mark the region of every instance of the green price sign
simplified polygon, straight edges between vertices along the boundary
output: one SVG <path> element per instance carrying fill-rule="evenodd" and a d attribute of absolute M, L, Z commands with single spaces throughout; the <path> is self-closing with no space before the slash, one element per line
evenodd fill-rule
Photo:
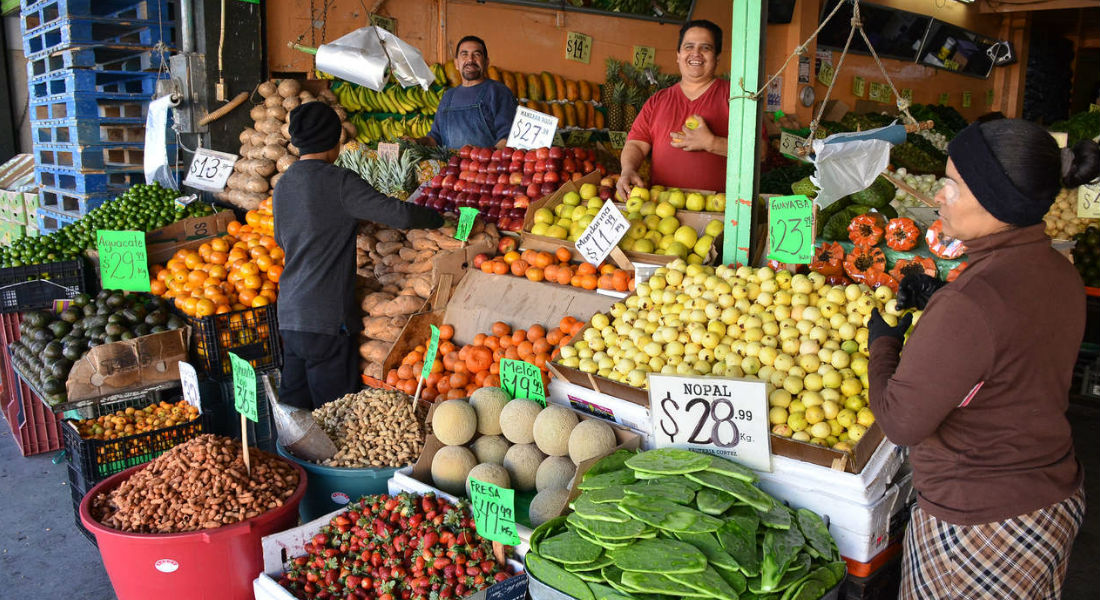
<path fill-rule="evenodd" d="M 431 337 L 430 342 L 424 357 L 424 361 L 421 373 L 422 378 L 426 378 L 430 375 L 438 350 L 440 332 L 437 326 L 431 325 Z"/>
<path fill-rule="evenodd" d="M 769 198 L 768 232 L 770 248 L 768 258 L 790 264 L 808 264 L 812 261 L 814 242 L 813 202 L 803 195 L 795 195 Z"/>
<path fill-rule="evenodd" d="M 102 286 L 105 289 L 117 289 L 127 291 L 149 292 L 151 288 L 145 238 L 145 233 L 138 231 L 118 231 L 98 230 L 97 235 L 97 250 L 99 255 Z"/>
<path fill-rule="evenodd" d="M 591 36 L 576 32 L 568 32 L 567 35 L 565 54 L 565 59 L 589 64 L 591 59 L 592 41 Z"/>
<path fill-rule="evenodd" d="M 467 241 L 474 224 L 476 218 L 479 213 L 478 209 L 470 207 L 459 207 L 459 221 L 454 238 L 463 241 Z"/>
<path fill-rule="evenodd" d="M 866 84 L 865 80 L 861 77 L 857 76 L 853 78 L 852 85 L 852 94 L 858 97 L 863 97 L 865 92 Z"/>
<path fill-rule="evenodd" d="M 968 91 L 964 91 L 962 94 L 962 107 L 968 108 L 972 106 L 972 92 Z"/>
<path fill-rule="evenodd" d="M 1100 112 L 1100 105 L 1096 104 L 1090 104 L 1088 112 Z M 991 98 L 992 95 L 992 91 L 991 89 L 988 93 Z"/>
<path fill-rule="evenodd" d="M 523 398 L 533 400 L 546 407 L 546 399 L 541 370 L 537 366 L 520 360 L 506 359 L 501 359 L 499 375 L 502 389 L 513 398 Z"/>
<path fill-rule="evenodd" d="M 371 14 L 370 17 L 370 21 L 371 25 L 380 27 L 396 35 L 397 19 L 386 17 L 381 15 Z"/>
<path fill-rule="evenodd" d="M 477 532 L 481 537 L 507 545 L 515 546 L 520 543 L 515 523 L 516 517 L 514 505 L 514 491 L 474 479 L 469 479 L 470 495 Z"/>
<path fill-rule="evenodd" d="M 830 85 L 835 77 L 835 69 L 831 63 L 822 63 L 817 76 L 818 81 L 824 85 Z"/>
<path fill-rule="evenodd" d="M 558 146 L 564 146 L 565 144 L 564 138 L 562 136 L 560 131 L 555 133 L 553 139 L 553 145 Z"/>
<path fill-rule="evenodd" d="M 633 46 L 633 66 L 638 69 L 643 69 L 654 65 L 655 51 L 655 47 L 641 46 Z"/>
<path fill-rule="evenodd" d="M 625 145 L 628 133 L 624 131 L 609 131 L 610 145 L 616 149 L 622 149 Z"/>
<path fill-rule="evenodd" d="M 590 138 L 590 132 L 585 130 L 573 130 L 568 132 L 567 141 L 568 145 L 573 146 L 579 146 L 587 143 Z"/>
<path fill-rule="evenodd" d="M 231 362 L 234 396 L 234 404 L 236 411 L 254 422 L 258 422 L 257 397 L 257 382 L 255 372 L 252 366 L 245 360 L 230 351 L 228 354 Z"/>

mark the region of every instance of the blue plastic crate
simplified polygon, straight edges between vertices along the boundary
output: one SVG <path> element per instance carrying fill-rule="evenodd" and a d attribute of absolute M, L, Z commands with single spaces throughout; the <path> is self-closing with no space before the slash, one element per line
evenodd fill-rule
<path fill-rule="evenodd" d="M 24 54 L 29 59 L 38 59 L 45 53 L 70 47 L 97 44 L 137 47 L 148 47 L 163 43 L 170 48 L 174 48 L 177 31 L 174 23 L 145 20 L 98 18 L 81 18 L 63 17 L 54 21 L 24 32 L 23 41 Z"/>
<path fill-rule="evenodd" d="M 35 163 L 39 166 L 48 166 L 65 167 L 78 170 L 99 170 L 124 167 L 142 168 L 144 163 L 144 144 L 105 145 L 43 144 L 34 146 Z M 167 150 L 170 159 L 176 155 L 178 147 L 174 144 L 169 144 Z"/>
<path fill-rule="evenodd" d="M 67 119 L 128 119 L 137 122 L 144 122 L 149 101 L 149 96 L 129 94 L 114 94 L 86 92 L 75 96 L 69 95 L 30 98 L 31 121 L 47 121 Z"/>
<path fill-rule="evenodd" d="M 159 69 L 163 63 L 167 62 L 169 54 L 152 47 L 104 46 L 75 47 L 58 50 L 43 55 L 39 58 L 28 61 L 27 73 L 30 78 L 52 75 L 67 69 L 78 68 L 89 68 L 101 71 L 139 72 Z"/>
<path fill-rule="evenodd" d="M 84 195 L 108 193 L 112 194 L 121 193 L 133 185 L 145 182 L 143 169 L 114 169 L 99 171 L 80 171 L 66 168 L 41 166 L 36 168 L 35 179 L 40 188 L 47 189 L 51 193 L 40 193 L 40 203 L 48 208 L 83 214 L 102 203 L 94 201 L 87 202 Z"/>
<path fill-rule="evenodd" d="M 155 91 L 156 81 L 162 77 L 159 72 L 101 71 L 90 69 L 66 69 L 46 75 L 34 78 L 29 81 L 30 94 L 31 98 L 43 98 L 61 95 L 78 95 L 88 92 L 114 94 L 131 94 L 151 97 Z M 28 72 L 32 66 L 28 62 Z"/>
<path fill-rule="evenodd" d="M 39 209 L 40 213 L 44 209 L 52 214 L 78 219 L 107 202 L 114 200 L 117 195 L 123 192 L 124 188 L 119 188 L 93 193 L 77 193 L 62 189 L 41 187 L 39 191 L 40 204 Z M 143 176 L 134 180 L 138 182 L 143 182 Z"/>
<path fill-rule="evenodd" d="M 161 21 L 173 21 L 176 17 L 176 2 L 167 0 L 35 0 L 31 1 L 21 0 L 21 27 L 26 32 L 64 17 L 104 17 Z"/>
<path fill-rule="evenodd" d="M 36 221 L 41 235 L 53 233 L 65 226 L 73 223 L 80 219 L 80 216 L 76 216 L 44 209 L 41 206 L 36 212 Z"/>
<path fill-rule="evenodd" d="M 118 119 L 78 118 L 73 119 L 42 121 L 33 120 L 31 126 L 34 145 L 49 144 L 111 145 L 144 143 L 145 133 L 145 119 Z"/>

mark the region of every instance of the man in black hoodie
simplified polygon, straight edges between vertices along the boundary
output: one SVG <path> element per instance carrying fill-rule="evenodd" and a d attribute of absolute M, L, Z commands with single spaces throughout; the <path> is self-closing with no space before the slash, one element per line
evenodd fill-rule
<path fill-rule="evenodd" d="M 365 220 L 400 229 L 442 227 L 443 217 L 433 211 L 383 195 L 352 171 L 333 164 L 340 152 L 341 120 L 332 108 L 321 102 L 309 102 L 290 112 L 291 143 L 299 149 L 300 158 L 282 176 L 273 196 L 276 241 L 285 253 L 285 267 L 280 279 L 278 318 L 284 354 L 280 400 L 295 407 L 313 409 L 359 389 L 358 335 L 362 325 L 355 295 L 356 261 L 355 240 L 358 221 Z"/>

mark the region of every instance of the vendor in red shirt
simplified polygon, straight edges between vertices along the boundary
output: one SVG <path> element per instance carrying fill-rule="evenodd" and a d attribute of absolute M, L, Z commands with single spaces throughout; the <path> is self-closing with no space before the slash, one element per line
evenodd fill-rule
<path fill-rule="evenodd" d="M 665 186 L 723 191 L 726 184 L 726 164 L 730 85 L 728 81 L 718 79 L 715 75 L 722 44 L 722 29 L 709 20 L 692 20 L 680 29 L 677 62 L 681 75 L 680 83 L 655 93 L 643 106 L 632 126 L 621 155 L 621 177 L 616 190 L 625 198 L 634 186 L 645 186 L 646 182 L 638 175 L 637 170 L 647 155 L 652 151 L 651 184 Z M 689 116 L 699 123 L 694 129 L 688 123 Z"/>

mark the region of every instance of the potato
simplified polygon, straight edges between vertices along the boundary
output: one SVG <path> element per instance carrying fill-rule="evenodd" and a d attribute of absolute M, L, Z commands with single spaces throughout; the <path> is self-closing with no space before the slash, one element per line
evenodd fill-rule
<path fill-rule="evenodd" d="M 280 102 L 278 106 L 270 107 L 266 109 L 266 114 L 267 118 L 275 119 L 281 121 L 285 121 L 287 118 L 287 112 Z"/>
<path fill-rule="evenodd" d="M 275 164 L 277 171 L 281 173 L 286 171 L 292 164 L 298 160 L 293 154 L 287 153 L 277 159 Z"/>
<path fill-rule="evenodd" d="M 296 156 L 296 157 L 300 155 L 300 151 L 299 150 L 293 143 L 289 143 L 287 147 L 287 149 L 292 155 Z"/>
<path fill-rule="evenodd" d="M 254 121 L 259 122 L 266 118 L 267 115 L 265 105 L 255 105 L 250 111 L 250 118 Z"/>
<path fill-rule="evenodd" d="M 234 165 L 233 171 L 236 173 L 250 173 L 251 165 L 251 159 L 239 159 Z"/>
<path fill-rule="evenodd" d="M 250 161 L 250 170 L 246 172 L 259 177 L 267 179 L 276 173 L 276 166 L 275 162 L 269 159 L 255 159 Z"/>
<path fill-rule="evenodd" d="M 241 144 L 245 144 L 250 143 L 252 133 L 254 133 L 255 129 L 250 127 L 246 127 L 239 136 L 239 140 Z"/>
<path fill-rule="evenodd" d="M 278 181 L 282 178 L 282 173 L 277 173 L 270 178 L 270 186 L 272 190 L 274 190 Z"/>
<path fill-rule="evenodd" d="M 257 89 L 261 96 L 265 98 L 273 96 L 277 93 L 277 87 L 274 81 L 269 80 L 259 85 Z"/>
<path fill-rule="evenodd" d="M 264 139 L 264 145 L 269 145 L 274 144 L 282 146 L 286 146 L 289 142 L 289 140 L 282 136 L 281 132 L 276 132 L 267 135 Z"/>
<path fill-rule="evenodd" d="M 289 123 L 284 123 L 280 128 L 279 132 L 282 136 L 289 141 L 291 137 L 289 130 Z"/>
<path fill-rule="evenodd" d="M 363 333 L 368 339 L 390 342 L 396 341 L 399 336 L 402 329 L 407 321 L 406 317 L 368 317 L 363 320 L 364 329 Z"/>
<path fill-rule="evenodd" d="M 244 183 L 244 187 L 245 191 L 260 194 L 269 191 L 269 184 L 266 179 L 252 175 L 253 176 L 248 176 Z"/>
<path fill-rule="evenodd" d="M 403 273 L 423 273 L 431 271 L 433 265 L 429 259 L 424 261 L 411 263 L 403 263 L 395 266 L 394 270 Z"/>
<path fill-rule="evenodd" d="M 372 309 L 377 306 L 393 299 L 394 295 L 380 292 L 375 292 L 364 297 L 360 308 L 365 312 L 369 314 Z"/>
<path fill-rule="evenodd" d="M 391 316 L 406 315 L 418 312 L 424 305 L 424 300 L 416 296 L 406 295 L 400 295 L 388 302 L 376 307 L 370 316 Z"/>
<path fill-rule="evenodd" d="M 276 161 L 287 153 L 285 148 L 283 146 L 276 144 L 269 144 L 264 146 L 261 152 L 262 157 L 274 161 Z"/>
<path fill-rule="evenodd" d="M 389 255 L 398 253 L 405 246 L 399 242 L 381 242 L 376 247 L 377 252 L 382 255 Z"/>
<path fill-rule="evenodd" d="M 300 105 L 301 103 L 300 99 L 296 96 L 292 97 L 288 97 L 283 100 L 282 106 L 288 113 L 292 111 Z"/>
<path fill-rule="evenodd" d="M 401 242 L 406 236 L 401 233 L 400 231 L 392 229 L 380 229 L 375 235 L 376 239 L 381 242 Z"/>
<path fill-rule="evenodd" d="M 297 80 L 291 79 L 284 79 L 279 84 L 277 88 L 278 93 L 283 99 L 287 98 L 297 96 L 302 89 L 301 85 Z"/>
<path fill-rule="evenodd" d="M 298 96 L 303 104 L 310 102 L 316 101 L 317 99 L 311 92 L 307 91 L 301 91 Z"/>
<path fill-rule="evenodd" d="M 360 355 L 366 360 L 370 362 L 383 362 L 388 354 L 391 343 L 380 341 L 371 341 L 360 345 Z"/>
<path fill-rule="evenodd" d="M 261 146 L 265 145 L 265 139 L 268 134 L 255 130 L 254 130 L 251 136 L 250 144 L 253 146 Z"/>
<path fill-rule="evenodd" d="M 282 102 L 282 98 L 277 95 L 273 95 L 275 96 L 266 97 L 263 104 L 265 108 L 281 107 Z"/>

